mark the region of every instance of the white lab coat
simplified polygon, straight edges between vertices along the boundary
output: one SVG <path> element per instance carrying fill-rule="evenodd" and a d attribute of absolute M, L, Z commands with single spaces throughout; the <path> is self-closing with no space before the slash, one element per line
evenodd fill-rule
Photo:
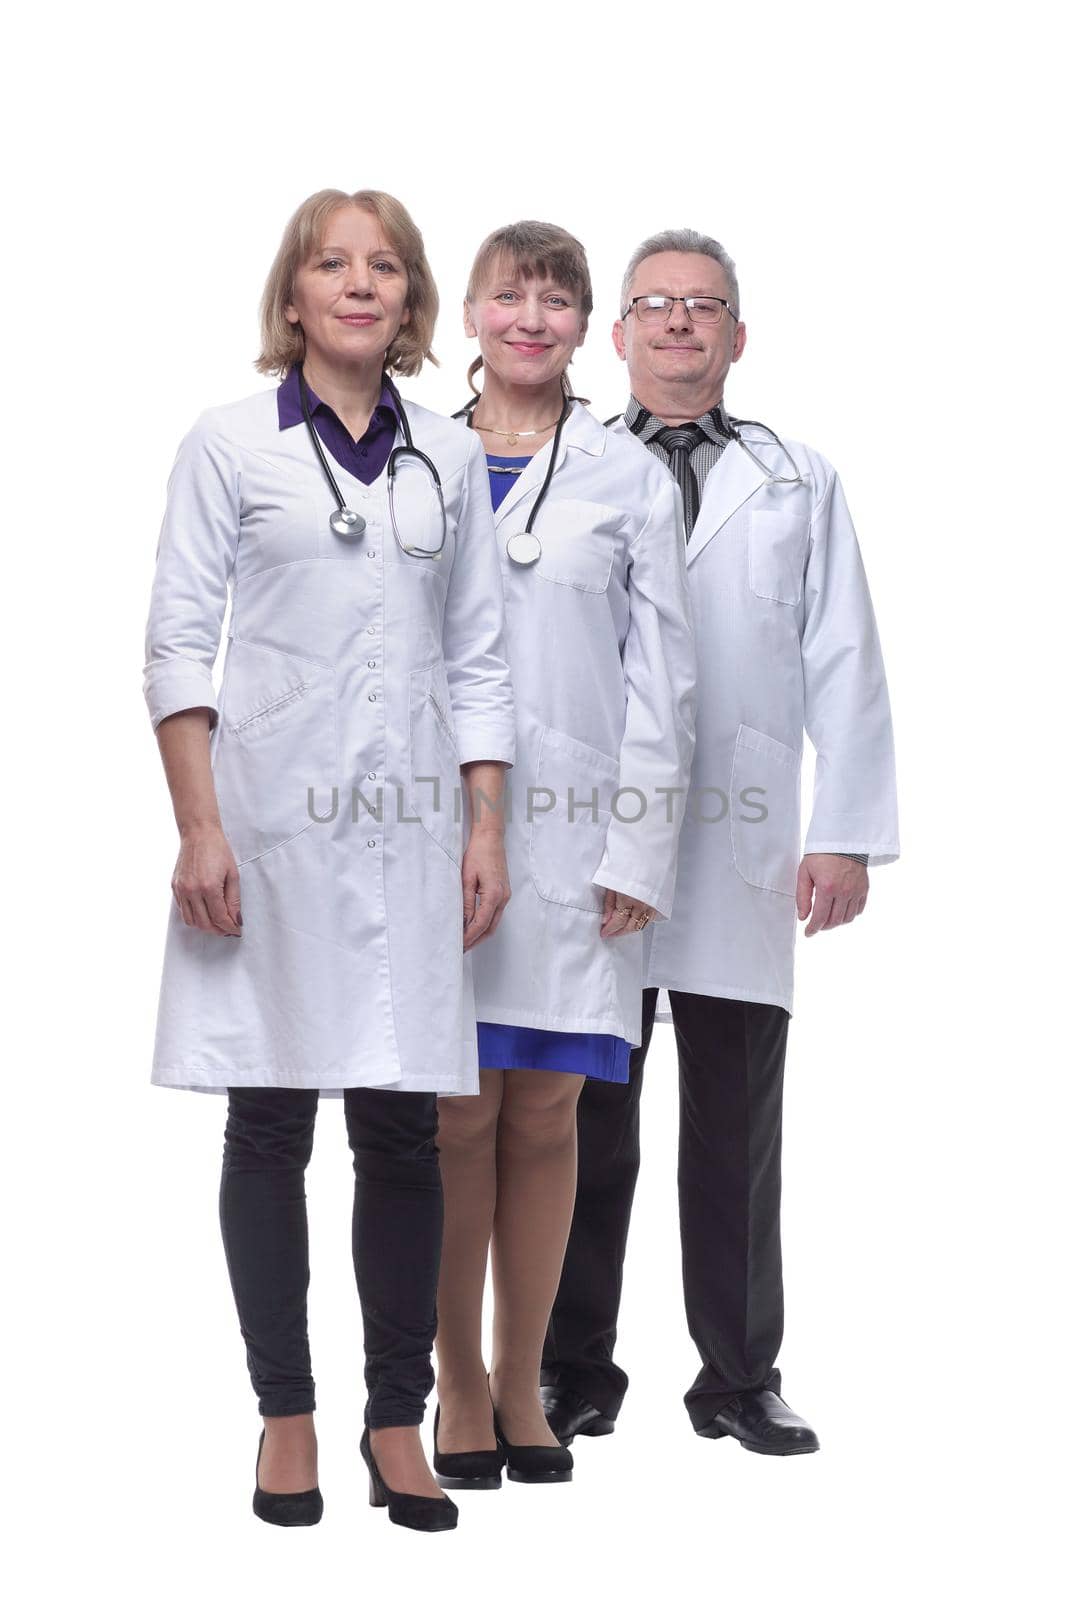
<path fill-rule="evenodd" d="M 534 526 L 543 550 L 535 565 L 519 567 L 506 555 L 507 538 L 524 529 L 546 474 L 552 444 L 541 447 L 495 513 L 518 732 L 516 761 L 508 777 L 508 857 L 512 896 L 497 933 L 473 950 L 477 1019 L 554 1031 L 612 1034 L 636 1043 L 640 1037 L 642 943 L 638 934 L 603 940 L 598 931 L 606 888 L 650 902 L 659 917 L 669 917 L 674 895 L 678 839 L 693 745 L 695 660 L 684 578 L 680 497 L 668 470 L 631 437 L 612 435 L 578 403 L 565 424 L 552 481 Z M 680 790 L 673 803 L 656 788 Z"/>
<path fill-rule="evenodd" d="M 477 1055 L 469 958 L 462 956 L 461 816 L 452 803 L 463 761 L 514 759 L 514 712 L 503 646 L 503 604 L 482 444 L 458 424 L 408 402 L 413 441 L 438 465 L 447 513 L 447 545 L 439 562 L 405 555 L 392 535 L 384 472 L 368 487 L 331 462 L 345 501 L 368 520 L 363 539 L 343 542 L 328 527 L 335 504 L 304 426 L 279 431 L 275 390 L 206 412 L 182 443 L 170 481 L 148 623 L 144 690 L 154 728 L 167 714 L 196 705 L 212 709 L 211 760 L 223 827 L 239 865 L 244 934 L 228 938 L 187 927 L 171 903 L 152 1079 L 159 1084 L 218 1092 L 231 1085 L 316 1088 L 332 1096 L 354 1086 L 445 1092 L 477 1092 Z M 230 584 L 233 595 L 229 644 L 217 704 L 211 678 Z M 420 503 L 402 531 L 407 542 L 427 546 L 435 527 Z"/>
<path fill-rule="evenodd" d="M 872 605 L 852 521 L 835 471 L 821 455 L 801 444 L 785 441 L 805 482 L 799 485 L 772 484 L 736 441 L 730 443 L 706 480 L 700 512 L 686 551 L 699 673 L 696 750 L 679 858 L 679 886 L 671 922 L 645 930 L 645 985 L 774 1004 L 792 1012 L 797 870 L 803 852 L 866 853 L 872 866 L 894 861 L 899 854 L 892 727 L 886 682 Z M 813 807 L 801 849 L 800 771 L 805 730 L 817 752 Z M 744 440 L 767 467 L 782 476 L 793 476 L 785 451 L 758 428 L 743 428 Z"/>

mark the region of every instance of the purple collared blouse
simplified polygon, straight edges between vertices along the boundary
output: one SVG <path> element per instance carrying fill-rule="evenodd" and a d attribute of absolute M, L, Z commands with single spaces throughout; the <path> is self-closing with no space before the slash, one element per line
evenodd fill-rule
<path fill-rule="evenodd" d="M 379 400 L 372 414 L 367 428 L 359 440 L 355 441 L 342 421 L 328 404 L 318 398 L 308 384 L 309 408 L 316 431 L 326 449 L 342 468 L 365 484 L 369 484 L 377 478 L 386 465 L 393 445 L 398 419 L 393 397 L 383 382 Z M 298 367 L 293 366 L 277 390 L 279 430 L 304 424 L 300 398 Z"/>

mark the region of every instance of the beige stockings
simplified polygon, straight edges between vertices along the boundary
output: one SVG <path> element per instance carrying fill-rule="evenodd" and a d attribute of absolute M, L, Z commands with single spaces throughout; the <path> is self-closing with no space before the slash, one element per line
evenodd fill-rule
<path fill-rule="evenodd" d="M 559 1279 L 572 1217 L 576 1177 L 576 1104 L 585 1080 L 581 1075 L 535 1070 L 482 1070 L 479 1096 L 442 1096 L 439 1101 L 439 1151 L 445 1202 L 444 1240 L 438 1295 L 438 1393 L 442 1410 L 438 1446 L 444 1452 L 491 1449 L 494 1444 L 492 1406 L 495 1402 L 504 1434 L 515 1444 L 555 1444 L 538 1397 L 543 1342 Z M 494 1297 L 493 1350 L 488 1389 L 482 1350 L 482 1311 L 487 1258 L 492 1247 Z"/>

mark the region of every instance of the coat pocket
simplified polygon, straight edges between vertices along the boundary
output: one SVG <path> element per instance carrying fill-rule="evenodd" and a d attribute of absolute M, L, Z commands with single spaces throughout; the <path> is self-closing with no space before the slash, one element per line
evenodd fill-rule
<path fill-rule="evenodd" d="M 800 852 L 799 830 L 801 756 L 790 747 L 743 724 L 739 727 L 734 750 L 730 794 L 730 822 L 733 859 L 736 870 L 749 885 L 792 896 L 795 892 Z"/>
<path fill-rule="evenodd" d="M 602 860 L 607 829 L 620 772 L 619 762 L 595 748 L 548 727 L 542 728 L 536 768 L 536 790 L 530 794 L 530 873 L 536 892 L 543 899 L 593 913 L 601 912 L 604 892 L 591 882 Z"/>
<path fill-rule="evenodd" d="M 291 840 L 313 825 L 309 790 L 317 812 L 327 813 L 338 774 L 334 673 L 330 667 L 241 639 L 231 638 L 226 660 L 217 730 L 212 755 L 213 774 L 223 828 L 239 866 Z"/>
<path fill-rule="evenodd" d="M 408 812 L 417 815 L 424 829 L 458 866 L 462 851 L 461 793 L 458 748 L 451 718 L 451 706 L 446 673 L 441 663 L 415 669 L 409 675 L 409 726 L 407 780 L 405 799 Z"/>
<path fill-rule="evenodd" d="M 753 510 L 748 513 L 748 563 L 749 587 L 756 596 L 794 607 L 799 604 L 803 590 L 803 580 L 808 548 L 808 522 L 804 517 L 778 510 Z"/>
<path fill-rule="evenodd" d="M 626 514 L 615 508 L 579 500 L 555 499 L 550 495 L 545 501 L 534 524 L 534 531 L 541 544 L 541 555 L 531 569 L 538 578 L 591 593 L 603 593 L 607 590 L 615 554 L 617 537 L 626 520 Z"/>

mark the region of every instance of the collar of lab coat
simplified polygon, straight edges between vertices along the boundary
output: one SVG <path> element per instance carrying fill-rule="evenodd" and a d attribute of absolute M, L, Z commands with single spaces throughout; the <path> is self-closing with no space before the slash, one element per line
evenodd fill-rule
<path fill-rule="evenodd" d="M 735 441 L 730 441 L 705 481 L 699 513 L 686 547 L 686 562 L 688 566 L 731 517 L 767 479 L 760 468 Z M 630 433 L 622 415 L 611 422 L 612 431 Z"/>
<path fill-rule="evenodd" d="M 766 480 L 766 475 L 734 439 L 726 448 L 705 481 L 699 513 L 686 548 L 687 567 L 724 525 Z"/>
<path fill-rule="evenodd" d="M 606 443 L 606 431 L 603 425 L 593 417 L 586 406 L 576 401 L 572 405 L 563 429 L 553 475 L 554 479 L 560 474 L 568 451 L 574 448 L 592 457 L 603 455 Z M 496 523 L 500 523 L 518 506 L 537 494 L 544 482 L 552 449 L 552 441 L 550 437 L 531 459 L 496 511 Z"/>

